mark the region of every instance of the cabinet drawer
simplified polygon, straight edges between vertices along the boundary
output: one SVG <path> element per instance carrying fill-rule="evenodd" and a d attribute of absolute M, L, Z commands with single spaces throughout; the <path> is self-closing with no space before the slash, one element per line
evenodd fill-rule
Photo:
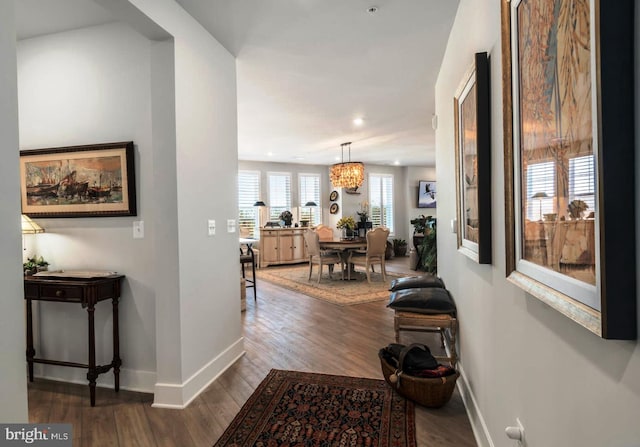
<path fill-rule="evenodd" d="M 40 298 L 44 300 L 50 299 L 53 300 L 58 300 L 81 301 L 83 296 L 83 291 L 81 287 L 73 287 L 63 286 L 48 285 L 40 287 Z"/>

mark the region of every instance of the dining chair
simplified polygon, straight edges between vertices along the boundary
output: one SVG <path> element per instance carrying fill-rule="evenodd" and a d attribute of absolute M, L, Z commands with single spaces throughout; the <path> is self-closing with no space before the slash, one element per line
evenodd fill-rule
<path fill-rule="evenodd" d="M 319 224 L 314 231 L 318 234 L 320 242 L 321 241 L 332 241 L 334 237 L 333 229 L 330 227 L 323 224 Z"/>
<path fill-rule="evenodd" d="M 329 272 L 329 278 L 332 279 L 331 276 L 334 264 L 341 264 L 342 279 L 344 279 L 344 274 L 343 261 L 337 253 L 326 253 L 320 249 L 319 238 L 318 233 L 312 230 L 309 230 L 304 233 L 304 237 L 307 247 L 307 251 L 309 255 L 309 280 L 311 279 L 313 266 L 315 264 L 319 264 L 319 269 L 317 282 L 320 283 L 323 267 L 323 265 L 327 265 Z"/>
<path fill-rule="evenodd" d="M 367 281 L 371 283 L 370 271 L 373 271 L 373 264 L 380 264 L 383 281 L 386 281 L 385 256 L 387 241 L 390 232 L 388 228 L 378 227 L 367 232 L 366 236 L 367 242 L 366 252 L 351 251 L 347 260 L 347 265 L 351 264 L 365 266 L 365 270 L 367 277 Z M 348 279 L 351 279 L 351 267 L 348 270 Z"/>

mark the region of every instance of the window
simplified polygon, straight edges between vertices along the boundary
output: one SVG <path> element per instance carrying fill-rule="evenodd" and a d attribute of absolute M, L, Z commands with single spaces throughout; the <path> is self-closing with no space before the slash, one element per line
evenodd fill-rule
<path fill-rule="evenodd" d="M 321 212 L 320 191 L 320 174 L 301 174 L 299 176 L 299 196 L 301 211 L 300 216 L 300 220 L 308 220 L 312 226 L 320 224 L 322 220 Z M 305 204 L 310 201 L 315 202 L 318 207 L 305 207 Z"/>
<path fill-rule="evenodd" d="M 394 220 L 393 207 L 393 176 L 389 174 L 369 174 L 369 186 L 370 218 L 374 227 L 381 226 L 387 227 L 392 234 L 394 231 L 393 224 Z"/>
<path fill-rule="evenodd" d="M 269 197 L 269 220 L 274 221 L 278 221 L 281 213 L 286 210 L 291 210 L 291 177 L 290 173 L 268 173 Z"/>
<path fill-rule="evenodd" d="M 556 181 L 555 162 L 551 161 L 549 162 L 533 163 L 528 165 L 526 172 L 526 218 L 533 221 L 543 220 L 543 214 L 556 212 L 554 208 L 556 194 L 555 189 Z"/>
<path fill-rule="evenodd" d="M 588 155 L 569 159 L 569 202 L 576 200 L 583 200 L 588 206 L 588 210 L 586 214 L 591 211 L 595 211 L 595 179 L 594 164 L 595 160 L 593 155 Z"/>
<path fill-rule="evenodd" d="M 254 171 L 239 171 L 238 176 L 238 204 L 239 212 L 238 223 L 240 234 L 256 238 L 259 236 L 257 230 L 260 224 L 259 219 L 260 208 L 254 207 L 255 202 L 260 200 L 260 172 Z"/>

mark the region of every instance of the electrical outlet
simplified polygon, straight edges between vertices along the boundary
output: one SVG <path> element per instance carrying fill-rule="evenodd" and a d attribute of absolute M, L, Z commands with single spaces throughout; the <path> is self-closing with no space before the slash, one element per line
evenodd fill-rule
<path fill-rule="evenodd" d="M 216 227 L 215 220 L 208 220 L 208 235 L 210 236 L 214 236 L 215 234 Z"/>

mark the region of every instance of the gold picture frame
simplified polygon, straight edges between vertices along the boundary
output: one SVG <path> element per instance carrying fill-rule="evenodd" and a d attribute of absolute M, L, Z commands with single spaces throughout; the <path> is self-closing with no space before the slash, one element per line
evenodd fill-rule
<path fill-rule="evenodd" d="M 53 148 L 20 151 L 20 168 L 22 213 L 32 217 L 48 218 L 133 216 L 137 215 L 134 160 L 134 146 L 132 141 L 124 142 Z"/>

